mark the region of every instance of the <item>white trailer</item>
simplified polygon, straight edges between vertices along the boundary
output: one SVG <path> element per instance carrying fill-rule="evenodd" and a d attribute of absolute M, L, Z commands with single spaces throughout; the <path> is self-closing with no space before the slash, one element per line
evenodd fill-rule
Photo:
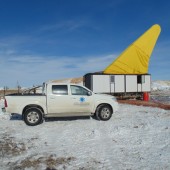
<path fill-rule="evenodd" d="M 151 90 L 151 76 L 150 74 L 146 74 L 138 75 L 137 74 L 133 75 L 126 75 L 122 74 L 122 75 L 115 74 L 111 74 L 93 73 L 89 73 L 84 76 L 84 85 L 91 90 L 96 93 L 110 93 L 116 95 L 116 94 L 138 93 L 142 94 L 144 92 L 150 92 Z"/>

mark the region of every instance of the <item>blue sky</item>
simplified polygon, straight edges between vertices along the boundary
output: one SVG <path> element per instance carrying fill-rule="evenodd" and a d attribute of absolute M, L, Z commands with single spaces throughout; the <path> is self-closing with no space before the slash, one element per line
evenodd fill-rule
<path fill-rule="evenodd" d="M 159 24 L 162 29 L 160 36 L 151 57 L 149 71 L 152 75 L 152 80 L 170 80 L 170 10 L 170 1 L 154 0 L 48 0 L 0 0 L 0 86 L 16 87 L 18 81 L 21 86 L 30 86 L 40 84 L 45 81 L 49 80 L 76 77 L 82 76 L 86 73 L 91 72 L 101 71 L 109 64 L 128 46 L 149 28 L 155 24 Z"/>

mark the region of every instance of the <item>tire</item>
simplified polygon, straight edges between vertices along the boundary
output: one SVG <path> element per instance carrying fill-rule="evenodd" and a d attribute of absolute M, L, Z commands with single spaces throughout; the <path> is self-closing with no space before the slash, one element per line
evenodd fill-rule
<path fill-rule="evenodd" d="M 98 114 L 99 119 L 105 121 L 109 120 L 112 116 L 112 110 L 110 106 L 106 105 L 101 105 L 97 108 L 96 113 L 97 116 Z"/>
<path fill-rule="evenodd" d="M 41 123 L 43 119 L 42 113 L 40 109 L 36 108 L 30 108 L 26 110 L 24 114 L 24 121 L 27 125 L 31 126 L 35 126 Z"/>

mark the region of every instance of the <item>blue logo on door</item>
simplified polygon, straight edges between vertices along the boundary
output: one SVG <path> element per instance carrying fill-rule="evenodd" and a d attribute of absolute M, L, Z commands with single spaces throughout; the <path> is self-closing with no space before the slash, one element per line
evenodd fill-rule
<path fill-rule="evenodd" d="M 80 98 L 80 102 L 84 102 L 86 100 L 84 99 L 86 98 L 82 97 Z"/>

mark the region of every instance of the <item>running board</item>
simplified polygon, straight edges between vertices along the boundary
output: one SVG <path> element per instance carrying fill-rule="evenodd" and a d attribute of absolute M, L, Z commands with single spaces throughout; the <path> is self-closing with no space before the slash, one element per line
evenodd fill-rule
<path fill-rule="evenodd" d="M 69 117 L 82 116 L 91 116 L 94 114 L 92 113 L 50 113 L 52 114 L 48 114 L 44 115 L 45 118 L 52 117 Z"/>

